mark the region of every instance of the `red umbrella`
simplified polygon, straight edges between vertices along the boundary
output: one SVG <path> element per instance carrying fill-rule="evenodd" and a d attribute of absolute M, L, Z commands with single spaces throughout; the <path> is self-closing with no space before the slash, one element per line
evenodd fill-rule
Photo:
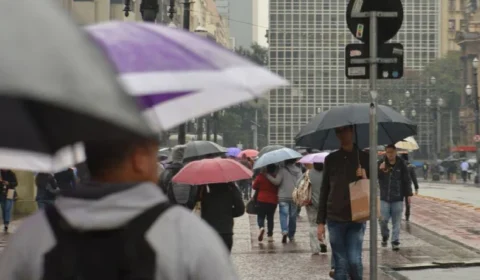
<path fill-rule="evenodd" d="M 256 150 L 252 149 L 248 149 L 243 151 L 237 155 L 238 158 L 242 158 L 243 156 L 244 155 L 245 155 L 250 158 L 254 158 L 258 156 L 259 152 Z"/>
<path fill-rule="evenodd" d="M 176 183 L 194 185 L 201 185 L 232 182 L 240 180 L 249 179 L 252 177 L 252 172 L 237 161 L 230 159 L 214 158 L 212 159 L 206 159 L 190 162 L 175 175 L 172 180 Z"/>

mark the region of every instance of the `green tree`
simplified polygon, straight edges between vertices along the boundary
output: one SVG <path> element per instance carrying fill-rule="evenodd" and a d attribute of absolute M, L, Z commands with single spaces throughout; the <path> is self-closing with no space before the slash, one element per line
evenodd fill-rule
<path fill-rule="evenodd" d="M 224 146 L 230 147 L 242 143 L 245 148 L 254 148 L 252 126 L 255 119 L 255 110 L 257 113 L 258 119 L 258 146 L 261 147 L 267 145 L 268 123 L 268 110 L 267 101 L 263 99 L 259 99 L 257 100 L 243 103 L 226 109 L 224 116 L 219 119 L 219 132 L 223 134 L 224 142 Z M 249 48 L 240 47 L 235 50 L 239 55 L 243 56 L 256 63 L 262 66 L 266 66 L 268 63 L 268 49 L 255 43 Z"/>

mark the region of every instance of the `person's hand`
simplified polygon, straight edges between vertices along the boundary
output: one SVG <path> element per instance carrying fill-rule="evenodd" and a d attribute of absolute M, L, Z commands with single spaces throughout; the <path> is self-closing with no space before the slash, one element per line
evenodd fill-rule
<path fill-rule="evenodd" d="M 382 162 L 379 167 L 380 170 L 384 171 L 386 168 L 385 162 Z"/>
<path fill-rule="evenodd" d="M 325 225 L 323 224 L 319 224 L 317 228 L 317 236 L 318 240 L 323 242 L 325 238 Z"/>
<path fill-rule="evenodd" d="M 362 168 L 361 167 L 360 165 L 357 169 L 356 173 L 357 177 L 361 177 L 363 179 L 367 179 L 366 172 L 366 170 Z"/>
<path fill-rule="evenodd" d="M 408 200 L 408 204 L 411 204 L 411 200 L 412 196 L 410 196 L 406 199 Z"/>

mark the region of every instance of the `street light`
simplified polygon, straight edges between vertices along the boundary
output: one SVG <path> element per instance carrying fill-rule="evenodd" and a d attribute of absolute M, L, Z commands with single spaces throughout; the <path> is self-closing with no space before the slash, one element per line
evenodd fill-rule
<path fill-rule="evenodd" d="M 415 117 L 417 113 L 415 109 L 412 109 L 411 113 L 412 117 Z"/>
<path fill-rule="evenodd" d="M 393 104 L 393 102 L 390 98 L 387 103 L 388 103 L 389 106 L 392 106 Z"/>
<path fill-rule="evenodd" d="M 443 98 L 439 98 L 438 101 L 438 105 L 439 107 L 443 107 L 444 106 L 444 102 Z"/>
<path fill-rule="evenodd" d="M 474 69 L 478 69 L 479 63 L 479 61 L 477 57 L 475 57 L 472 62 L 472 65 Z"/>
<path fill-rule="evenodd" d="M 410 98 L 411 95 L 409 91 L 407 90 L 405 93 L 405 97 L 408 98 Z"/>
<path fill-rule="evenodd" d="M 431 84 L 434 85 L 436 84 L 436 79 L 433 75 L 430 79 Z"/>
<path fill-rule="evenodd" d="M 406 114 L 405 110 L 402 110 L 400 111 L 401 115 L 405 117 L 406 115 Z"/>
<path fill-rule="evenodd" d="M 426 106 L 430 107 L 432 103 L 431 99 L 429 98 L 427 98 L 426 101 Z"/>
<path fill-rule="evenodd" d="M 468 96 L 471 96 L 472 92 L 472 87 L 469 85 L 468 84 L 465 88 L 465 91 Z"/>

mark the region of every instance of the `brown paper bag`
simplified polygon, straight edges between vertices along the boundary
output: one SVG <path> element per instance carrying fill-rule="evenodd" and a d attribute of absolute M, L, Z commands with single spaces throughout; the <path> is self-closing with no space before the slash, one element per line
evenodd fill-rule
<path fill-rule="evenodd" d="M 9 199 L 14 199 L 14 195 L 15 191 L 14 189 L 9 189 L 7 190 L 7 194 L 6 198 Z"/>
<path fill-rule="evenodd" d="M 357 222 L 364 222 L 370 220 L 370 180 L 366 179 L 362 179 L 355 182 L 349 184 L 349 188 L 350 196 L 351 207 L 352 221 Z M 377 215 L 380 216 L 380 202 L 377 196 Z"/>

